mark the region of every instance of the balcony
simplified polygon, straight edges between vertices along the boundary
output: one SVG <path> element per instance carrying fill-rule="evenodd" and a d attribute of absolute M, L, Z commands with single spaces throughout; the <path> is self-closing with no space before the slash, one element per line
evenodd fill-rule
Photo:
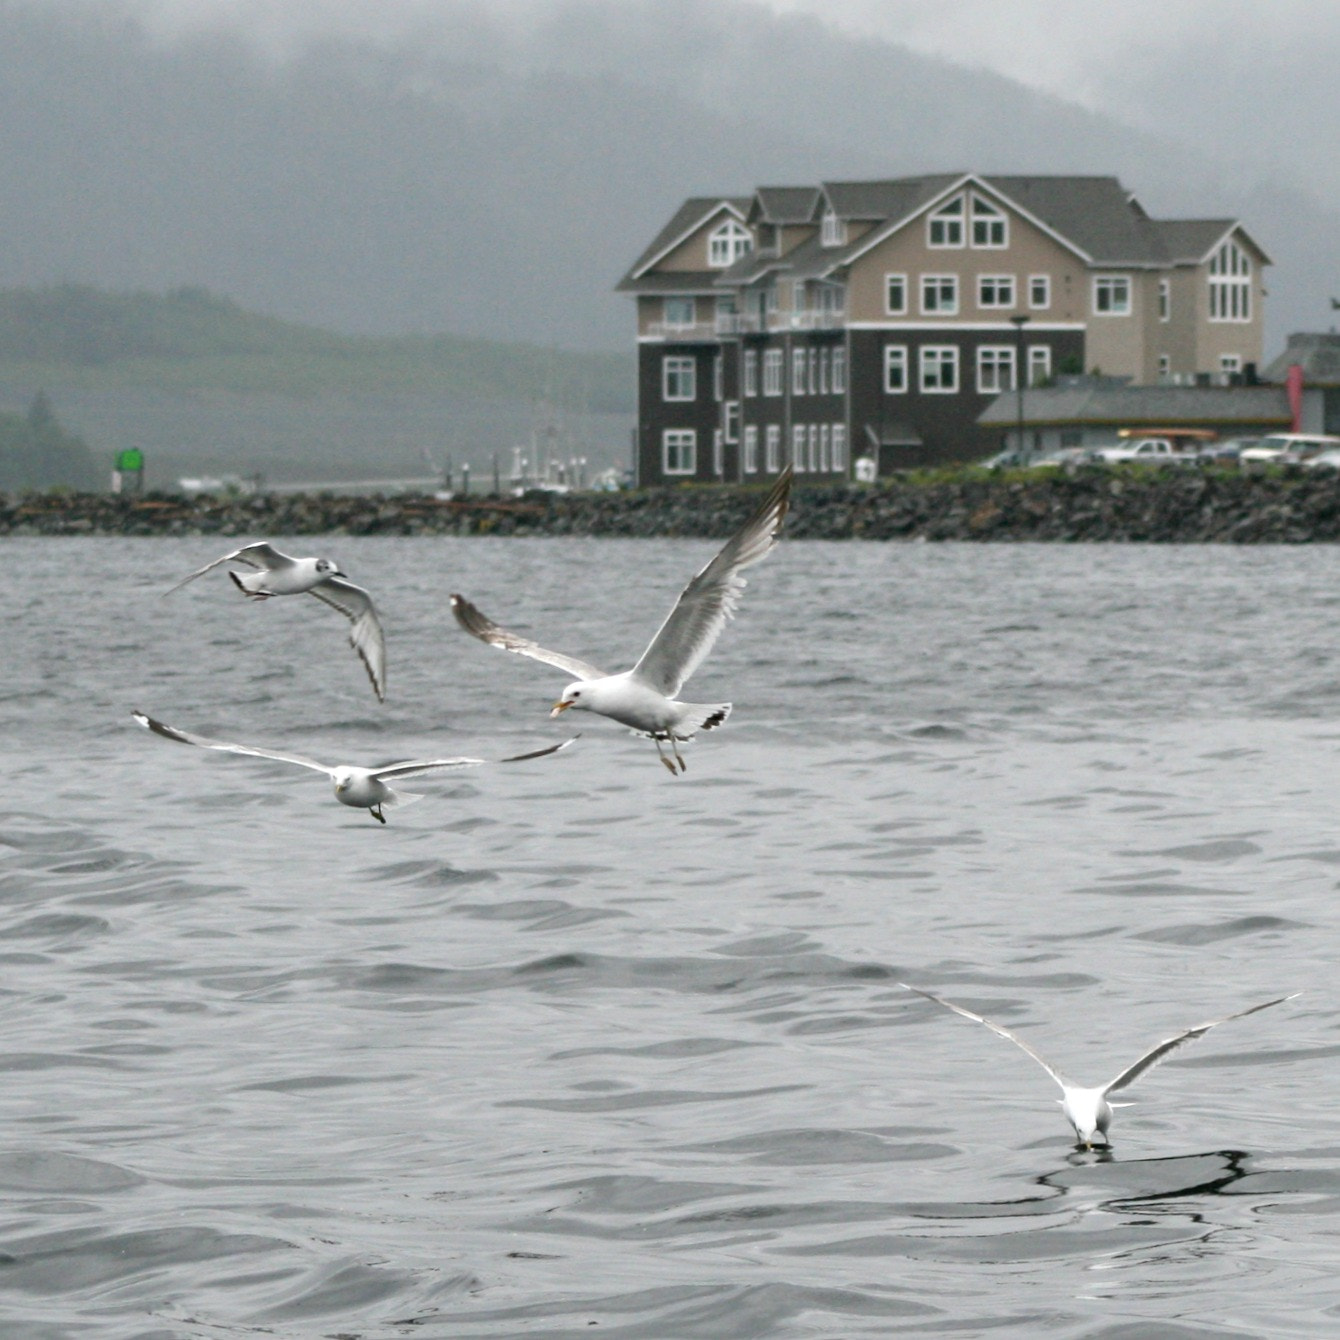
<path fill-rule="evenodd" d="M 698 321 L 691 323 L 676 323 L 661 321 L 649 322 L 645 328 L 645 335 L 652 338 L 662 339 L 668 342 L 691 343 L 716 342 L 721 333 L 718 320 L 712 321 Z"/>

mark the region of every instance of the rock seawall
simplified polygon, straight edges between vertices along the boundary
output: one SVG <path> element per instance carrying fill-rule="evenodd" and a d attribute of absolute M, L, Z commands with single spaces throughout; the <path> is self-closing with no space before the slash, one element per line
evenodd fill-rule
<path fill-rule="evenodd" d="M 1340 541 L 1340 472 L 1291 469 L 1259 475 L 1214 471 L 1139 472 L 1090 469 L 997 476 L 971 471 L 950 476 L 898 479 L 873 486 L 811 487 L 798 480 L 786 532 L 793 538 L 963 541 L 1306 543 Z M 738 526 L 761 496 L 757 488 L 683 487 L 608 494 L 527 494 L 523 499 L 474 497 L 446 501 L 422 496 L 265 495 L 247 498 L 181 497 L 157 493 L 140 498 L 99 494 L 0 496 L 0 534 L 216 535 L 233 538 L 314 534 L 393 535 L 554 535 L 721 538 Z"/>

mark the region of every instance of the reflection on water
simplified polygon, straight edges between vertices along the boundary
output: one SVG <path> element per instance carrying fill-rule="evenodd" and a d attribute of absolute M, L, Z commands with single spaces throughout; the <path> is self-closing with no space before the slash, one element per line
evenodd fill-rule
<path fill-rule="evenodd" d="M 201 732 L 335 758 L 512 752 L 557 738 L 548 670 L 471 645 L 452 625 L 446 593 L 459 588 L 514 626 L 600 662 L 622 663 L 712 546 L 678 542 L 334 540 L 325 545 L 385 611 L 392 692 L 382 709 L 315 602 L 241 603 L 223 578 L 159 600 L 176 575 L 217 555 L 217 540 L 10 541 L 9 663 L 0 702 L 11 790 L 0 826 L 1 1310 L 5 1340 L 359 1336 L 884 1337 L 897 1333 L 1080 1336 L 1326 1335 L 1337 1305 L 1332 1248 L 1340 1187 L 1335 1058 L 1337 670 L 1331 551 L 788 544 L 754 572 L 742 608 L 693 688 L 736 703 L 729 725 L 688 749 L 689 775 L 672 781 L 638 741 L 601 722 L 561 757 L 422 784 L 429 797 L 382 830 L 278 766 L 169 747 L 133 727 L 132 707 Z M 1293 989 L 1301 999 L 1208 1037 L 1146 1078 L 1109 1151 L 1075 1152 L 1047 1078 L 981 1029 L 944 1027 L 899 989 L 902 979 L 965 996 L 1071 1071 L 1109 1073 L 1152 1037 Z"/>

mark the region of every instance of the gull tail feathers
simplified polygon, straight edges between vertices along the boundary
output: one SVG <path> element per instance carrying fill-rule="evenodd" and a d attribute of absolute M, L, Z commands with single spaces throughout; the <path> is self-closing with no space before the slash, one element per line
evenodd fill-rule
<path fill-rule="evenodd" d="M 678 739 L 690 739 L 699 731 L 709 731 L 723 725 L 730 715 L 733 705 L 729 703 L 706 705 L 702 704 L 680 703 L 681 713 L 680 718 L 673 731 L 674 737 Z"/>

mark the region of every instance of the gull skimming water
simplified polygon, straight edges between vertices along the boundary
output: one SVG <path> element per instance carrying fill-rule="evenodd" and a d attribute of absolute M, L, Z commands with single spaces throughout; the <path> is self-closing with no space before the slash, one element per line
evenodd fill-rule
<path fill-rule="evenodd" d="M 1061 1088 L 1063 1096 L 1059 1101 L 1080 1142 L 1087 1149 L 1092 1149 L 1095 1136 L 1101 1134 L 1105 1145 L 1111 1146 L 1107 1135 L 1115 1107 L 1131 1105 L 1110 1102 L 1107 1095 L 1124 1090 L 1175 1050 L 1221 1024 L 1238 1019 L 1295 998 L 1300 992 L 1261 1003 L 1214 1021 L 1195 1026 L 1162 1041 L 1105 1085 L 1086 1087 L 1077 1084 L 1046 1060 L 1028 1043 L 1000 1025 L 961 1006 L 921 989 L 900 983 L 904 988 L 964 1017 L 982 1024 L 999 1036 L 1014 1043 L 1041 1066 Z"/>
<path fill-rule="evenodd" d="M 224 563 L 238 562 L 260 570 L 242 576 L 230 570 L 228 575 L 243 594 L 259 601 L 274 596 L 309 593 L 344 615 L 351 623 L 350 642 L 364 664 L 379 702 L 385 699 L 385 639 L 369 592 L 349 581 L 332 560 L 319 557 L 292 558 L 263 541 L 240 548 L 198 569 L 171 588 L 168 595 Z"/>
<path fill-rule="evenodd" d="M 199 747 L 289 763 L 326 774 L 333 781 L 336 799 L 350 807 L 368 809 L 373 818 L 384 824 L 383 807 L 408 804 L 423 798 L 421 794 L 395 791 L 386 783 L 390 780 L 432 772 L 479 766 L 491 761 L 477 758 L 455 758 L 403 761 L 372 768 L 344 765 L 325 765 L 302 755 L 216 740 L 177 729 L 135 710 L 131 715 L 139 725 L 165 738 Z M 573 737 L 560 744 L 494 761 L 501 763 L 517 762 L 553 754 L 571 745 L 577 737 Z"/>
<path fill-rule="evenodd" d="M 687 586 L 636 665 L 628 671 L 612 675 L 576 658 L 550 650 L 501 628 L 458 593 L 451 597 L 453 613 L 466 632 L 491 645 L 538 660 L 577 676 L 553 706 L 551 717 L 571 709 L 597 712 L 650 737 L 656 743 L 660 759 L 673 775 L 687 769 L 676 742 L 692 739 L 698 730 L 710 730 L 725 722 L 733 704 L 698 704 L 675 700 L 683 684 L 707 656 L 728 619 L 732 617 L 746 583 L 741 570 L 762 560 L 777 543 L 788 506 L 792 475 L 789 465 L 755 512 Z M 665 756 L 663 744 L 668 744 L 673 758 Z"/>

